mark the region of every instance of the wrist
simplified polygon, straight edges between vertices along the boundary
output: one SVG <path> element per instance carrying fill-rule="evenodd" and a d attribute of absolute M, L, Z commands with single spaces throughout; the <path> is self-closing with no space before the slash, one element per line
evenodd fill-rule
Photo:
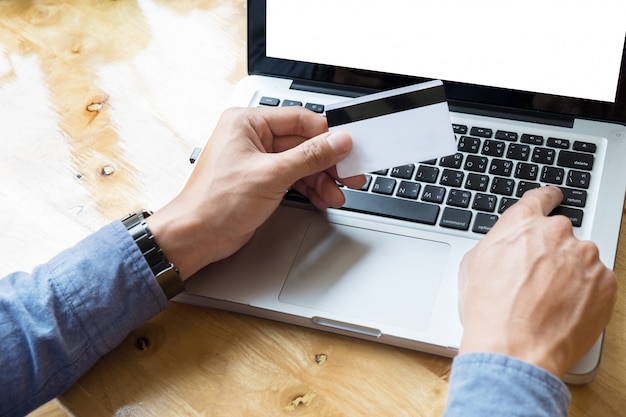
<path fill-rule="evenodd" d="M 459 354 L 468 353 L 487 353 L 500 354 L 505 356 L 512 357 L 540 368 L 550 373 L 558 378 L 562 378 L 567 370 L 560 363 L 561 353 L 557 351 L 551 350 L 535 340 L 528 339 L 522 340 L 516 339 L 512 340 L 506 336 L 505 332 L 498 334 L 498 337 L 491 337 L 487 335 L 478 334 L 474 336 L 465 331 L 463 336 L 459 350 Z"/>
<path fill-rule="evenodd" d="M 181 207 L 174 206 L 170 203 L 149 217 L 146 222 L 163 252 L 172 263 L 178 268 L 182 280 L 185 280 L 206 265 L 219 259 L 217 255 L 217 239 L 201 220 L 197 220 L 186 210 Z"/>

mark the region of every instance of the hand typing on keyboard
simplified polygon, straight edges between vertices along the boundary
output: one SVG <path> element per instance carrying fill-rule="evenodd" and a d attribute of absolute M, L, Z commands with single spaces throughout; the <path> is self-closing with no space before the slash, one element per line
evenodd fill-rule
<path fill-rule="evenodd" d="M 600 261 L 597 247 L 592 242 L 579 240 L 574 237 L 571 222 L 564 216 L 547 216 L 562 200 L 563 196 L 558 187 L 548 186 L 529 191 L 513 206 L 505 212 L 495 226 L 465 257 L 461 265 L 459 278 L 460 296 L 460 314 L 465 327 L 460 352 L 493 352 L 517 357 L 544 368 L 558 377 L 562 377 L 592 346 L 609 320 L 616 297 L 616 275 Z"/>

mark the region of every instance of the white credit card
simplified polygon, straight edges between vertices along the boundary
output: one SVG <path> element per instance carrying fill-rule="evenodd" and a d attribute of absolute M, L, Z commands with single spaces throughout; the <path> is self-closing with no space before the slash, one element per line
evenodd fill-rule
<path fill-rule="evenodd" d="M 430 81 L 419 84 L 382 92 L 328 105 L 325 110 L 330 131 L 346 131 L 352 135 L 353 146 L 349 155 L 337 164 L 337 174 L 341 179 L 356 175 L 437 158 L 456 153 L 456 143 L 442 81 Z"/>

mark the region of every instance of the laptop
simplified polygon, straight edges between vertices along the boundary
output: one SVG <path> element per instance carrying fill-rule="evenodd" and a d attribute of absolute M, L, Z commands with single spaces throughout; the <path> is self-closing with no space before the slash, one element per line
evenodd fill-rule
<path fill-rule="evenodd" d="M 614 266 L 626 186 L 626 71 L 624 2 L 551 2 L 525 1 L 518 4 L 474 1 L 373 1 L 299 0 L 248 0 L 248 76 L 239 82 L 228 106 L 302 106 L 324 115 L 325 106 L 354 97 L 436 79 L 443 81 L 458 149 L 453 155 L 367 173 L 368 182 L 361 190 L 343 189 L 347 202 L 343 209 L 314 210 L 302 196 L 290 190 L 274 215 L 256 233 L 250 242 L 232 257 L 206 267 L 186 282 L 187 290 L 175 300 L 196 305 L 223 309 L 449 357 L 457 354 L 462 332 L 457 306 L 457 276 L 460 260 L 496 223 L 500 215 L 528 189 L 550 184 L 563 188 L 565 198 L 557 212 L 571 218 L 577 238 L 593 240 L 599 247 L 603 263 Z M 586 383 L 594 377 L 600 362 L 603 336 L 592 349 L 566 376 L 567 383 Z"/>

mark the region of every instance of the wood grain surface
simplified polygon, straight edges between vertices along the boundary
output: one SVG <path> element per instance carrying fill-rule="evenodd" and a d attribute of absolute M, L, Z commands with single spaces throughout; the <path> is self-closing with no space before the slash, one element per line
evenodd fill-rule
<path fill-rule="evenodd" d="M 241 0 L 116 0 L 37 1 L 5 0 L 0 1 L 0 254 L 0 275 L 16 270 L 29 270 L 98 228 L 140 207 L 157 209 L 176 194 L 190 170 L 188 158 L 193 148 L 205 142 L 237 80 L 245 75 L 245 2 Z M 169 309 L 134 331 L 65 394 L 34 412 L 31 416 L 276 416 L 284 415 L 333 416 L 439 416 L 444 407 L 450 363 L 448 359 L 230 313 L 172 303 Z M 621 244 L 616 267 L 620 283 L 620 298 L 607 332 L 602 366 L 594 382 L 572 388 L 571 416 L 623 416 L 626 405 L 626 311 L 624 281 L 626 273 L 626 252 Z"/>

